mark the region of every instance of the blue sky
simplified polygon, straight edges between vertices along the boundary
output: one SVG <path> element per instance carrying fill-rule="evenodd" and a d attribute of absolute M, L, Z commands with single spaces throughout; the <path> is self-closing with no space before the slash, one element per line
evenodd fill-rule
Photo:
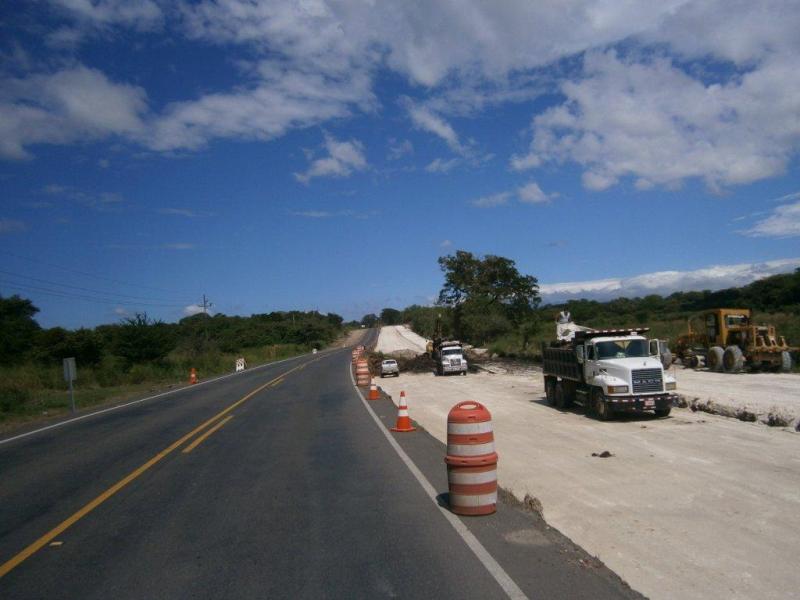
<path fill-rule="evenodd" d="M 538 276 L 545 300 L 646 294 L 737 285 L 800 266 L 800 69 L 800 7 L 793 2 L 670 1 L 654 5 L 570 0 L 556 9 L 530 2 L 322 2 L 45 0 L 3 3 L 0 40 L 0 295 L 20 294 L 35 300 L 41 324 L 74 327 L 112 321 L 138 310 L 171 321 L 195 310 L 204 292 L 226 315 L 311 308 L 355 318 L 385 307 L 431 302 L 443 282 L 435 259 L 458 249 L 509 256 L 524 272 Z"/>

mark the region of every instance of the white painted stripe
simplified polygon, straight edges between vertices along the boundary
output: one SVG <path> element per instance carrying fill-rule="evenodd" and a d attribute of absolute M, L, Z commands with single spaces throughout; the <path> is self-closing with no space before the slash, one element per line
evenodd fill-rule
<path fill-rule="evenodd" d="M 475 473 L 461 472 L 454 470 L 448 470 L 448 482 L 455 484 L 481 484 L 496 481 L 497 477 L 496 470 L 494 469 L 489 471 Z"/>
<path fill-rule="evenodd" d="M 435 489 L 383 425 L 373 409 L 363 397 L 356 386 L 349 368 L 348 369 L 355 392 L 365 408 L 381 432 L 429 497 L 433 504 L 456 531 L 465 543 L 500 586 L 509 598 L 513 600 L 527 600 L 527 596 L 461 520 L 447 509 L 439 505 L 437 498 L 438 494 Z"/>
<path fill-rule="evenodd" d="M 190 385 L 147 397 L 82 415 L 43 427 L 5 439 L 0 440 L 0 445 L 30 436 L 102 414 L 118 410 L 152 400 L 173 394 L 193 389 L 232 377 L 241 375 L 289 361 L 309 356 L 311 354 L 304 354 L 250 368 L 244 371 L 232 373 L 207 380 L 201 381 L 196 384 Z"/>
<path fill-rule="evenodd" d="M 487 422 L 469 423 L 452 423 L 448 422 L 447 429 L 448 434 L 464 435 L 469 434 L 475 434 L 492 432 L 493 430 L 491 421 L 485 421 Z"/>
<path fill-rule="evenodd" d="M 489 494 L 480 494 L 476 495 L 464 494 L 449 494 L 449 500 L 453 506 L 462 507 L 479 507 L 497 503 L 497 493 L 494 492 Z"/>
<path fill-rule="evenodd" d="M 398 412 L 398 416 L 408 417 L 409 415 L 408 410 L 404 409 L 399 409 Z"/>
<path fill-rule="evenodd" d="M 447 455 L 458 457 L 461 456 L 476 456 L 490 454 L 495 452 L 494 442 L 490 442 L 486 443 L 470 445 L 466 444 L 447 444 Z"/>

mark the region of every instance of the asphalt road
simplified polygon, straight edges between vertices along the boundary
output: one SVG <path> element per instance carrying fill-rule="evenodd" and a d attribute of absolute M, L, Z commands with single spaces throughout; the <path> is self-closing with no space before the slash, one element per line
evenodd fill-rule
<path fill-rule="evenodd" d="M 0 598 L 100 598 L 433 597 L 492 598 L 505 596 L 502 588 L 404 464 L 353 387 L 349 372 L 349 349 L 284 361 L 0 445 Z M 601 598 L 636 597 L 618 578 L 520 509 L 509 505 L 490 518 L 461 520 L 528 597 Z M 424 432 L 402 439 L 403 449 L 439 489 L 443 471 L 439 444 Z M 384 421 L 391 420 L 391 402 L 382 400 L 373 408 Z M 530 530 L 540 537 L 518 534 Z"/>

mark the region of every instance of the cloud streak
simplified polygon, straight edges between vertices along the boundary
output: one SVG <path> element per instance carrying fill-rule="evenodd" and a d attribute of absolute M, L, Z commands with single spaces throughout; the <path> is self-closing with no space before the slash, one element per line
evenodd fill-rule
<path fill-rule="evenodd" d="M 585 281 L 544 284 L 540 284 L 540 293 L 546 302 L 555 302 L 583 298 L 601 300 L 606 300 L 618 297 L 634 297 L 655 294 L 667 295 L 679 291 L 717 290 L 732 287 L 742 286 L 771 275 L 790 272 L 800 267 L 800 258 L 791 258 L 755 263 L 743 263 L 731 265 L 717 265 L 689 271 L 664 271 L 649 273 L 627 278 L 611 278 Z"/>

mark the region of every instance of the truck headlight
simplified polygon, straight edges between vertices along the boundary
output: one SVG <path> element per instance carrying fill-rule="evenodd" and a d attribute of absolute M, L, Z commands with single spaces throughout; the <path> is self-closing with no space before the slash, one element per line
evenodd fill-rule
<path fill-rule="evenodd" d="M 610 385 L 608 387 L 608 394 L 619 394 L 628 393 L 629 389 L 628 385 L 618 385 L 614 386 Z"/>
<path fill-rule="evenodd" d="M 675 382 L 666 382 L 665 385 L 665 389 L 668 391 L 673 391 L 677 389 L 677 383 Z"/>

